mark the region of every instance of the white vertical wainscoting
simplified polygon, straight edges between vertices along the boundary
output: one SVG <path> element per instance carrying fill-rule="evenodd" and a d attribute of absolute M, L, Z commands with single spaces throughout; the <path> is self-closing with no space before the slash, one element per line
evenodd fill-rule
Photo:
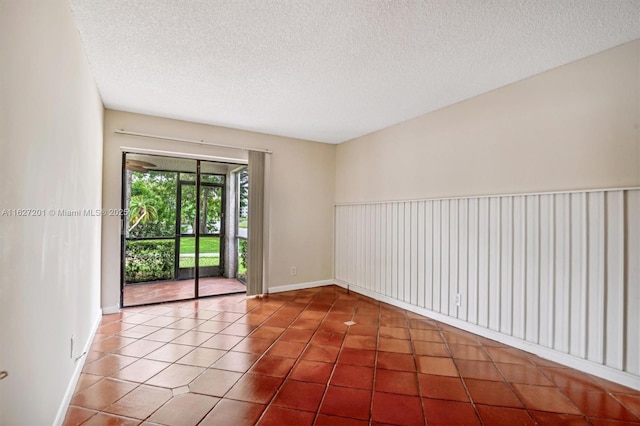
<path fill-rule="evenodd" d="M 406 201 L 336 206 L 335 265 L 336 281 L 345 287 L 451 323 L 635 388 L 640 388 L 640 189 L 609 190 Z"/>

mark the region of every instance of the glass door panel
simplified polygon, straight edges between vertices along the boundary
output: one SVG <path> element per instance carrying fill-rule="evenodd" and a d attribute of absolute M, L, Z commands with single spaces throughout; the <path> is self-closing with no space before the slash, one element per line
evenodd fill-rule
<path fill-rule="evenodd" d="M 223 216 L 223 207 L 222 203 L 223 191 L 223 187 L 204 185 L 204 183 L 201 187 L 202 198 L 201 196 L 201 224 L 200 229 L 201 235 L 218 235 L 221 233 L 223 226 L 222 220 Z"/>
<path fill-rule="evenodd" d="M 224 274 L 224 212 L 225 208 L 224 201 L 224 175 L 202 174 L 200 186 L 200 227 L 199 260 L 200 264 L 199 271 L 199 294 L 204 296 L 223 293 L 221 289 L 221 279 Z"/>
<path fill-rule="evenodd" d="M 129 306 L 192 298 L 194 294 L 193 285 L 185 287 L 178 280 L 176 272 L 177 246 L 176 230 L 177 210 L 176 196 L 179 183 L 178 172 L 165 167 L 170 159 L 166 157 L 138 154 L 125 153 L 123 160 L 123 208 L 127 213 L 122 222 L 123 231 L 122 280 L 122 306 Z M 191 159 L 190 164 L 195 167 L 195 162 Z"/>
<path fill-rule="evenodd" d="M 180 204 L 181 208 L 180 221 L 180 235 L 193 236 L 195 235 L 196 201 L 196 194 L 195 185 L 183 182 L 180 182 Z"/>
<path fill-rule="evenodd" d="M 194 182 L 190 182 L 189 178 L 191 174 L 184 173 L 180 173 L 179 194 L 178 200 L 180 206 L 178 241 L 179 254 L 178 259 L 178 279 L 193 279 L 195 276 L 196 262 L 196 236 L 195 232 L 196 224 L 196 188 Z"/>

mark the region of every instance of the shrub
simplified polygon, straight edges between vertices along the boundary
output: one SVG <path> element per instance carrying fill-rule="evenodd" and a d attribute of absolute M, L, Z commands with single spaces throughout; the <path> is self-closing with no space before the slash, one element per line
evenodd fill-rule
<path fill-rule="evenodd" d="M 248 247 L 247 240 L 245 239 L 238 238 L 238 250 L 239 254 L 238 259 L 238 263 L 237 278 L 242 281 L 246 281 L 247 276 L 248 256 Z"/>
<path fill-rule="evenodd" d="M 125 262 L 125 283 L 132 283 L 161 280 L 174 279 L 175 245 L 174 240 L 140 240 L 136 241 L 127 241 L 126 245 Z"/>

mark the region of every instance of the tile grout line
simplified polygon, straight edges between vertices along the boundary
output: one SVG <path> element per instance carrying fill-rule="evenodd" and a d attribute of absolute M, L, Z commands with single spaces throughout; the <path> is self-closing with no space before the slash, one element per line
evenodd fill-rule
<path fill-rule="evenodd" d="M 194 392 L 189 388 L 189 393 L 192 393 L 196 395 L 201 395 L 213 397 L 220 399 L 216 403 L 196 424 L 200 424 L 215 408 L 221 401 L 225 399 L 224 396 L 228 394 L 235 385 L 247 374 L 251 367 L 249 367 L 229 388 L 223 395 L 219 397 L 211 395 Z M 226 327 L 212 335 L 217 337 L 223 331 L 230 326 L 237 323 L 238 320 L 249 314 L 253 311 L 264 305 L 264 297 L 262 302 L 243 314 L 242 316 L 231 323 Z M 248 335 L 244 336 L 242 340 L 246 339 L 248 337 L 264 323 L 283 307 L 286 303 L 282 303 L 277 309 L 269 314 L 255 329 L 251 331 Z M 187 387 L 197 379 L 203 375 L 210 369 L 218 370 L 212 367 L 220 358 L 204 369 L 204 371 L 192 380 L 186 385 Z M 275 339 L 271 344 L 254 362 L 252 366 L 260 360 L 266 353 L 276 342 L 279 339 Z M 232 346 L 228 349 L 224 349 L 225 353 L 223 357 L 231 352 L 233 348 L 241 342 L 239 342 Z M 249 299 L 245 297 L 245 298 L 238 302 L 250 300 L 256 300 L 254 299 Z M 265 406 L 265 408 L 261 415 L 262 416 L 266 410 L 268 406 Z M 230 370 L 219 370 L 222 371 L 232 371 Z M 198 347 L 201 347 L 202 343 L 206 342 L 202 342 Z M 222 314 L 226 311 L 221 311 Z M 240 402 L 246 402 L 245 400 Z"/>
<path fill-rule="evenodd" d="M 192 383 L 207 372 L 217 361 L 226 355 L 230 352 L 232 348 L 225 351 L 225 355 L 223 355 L 215 361 L 214 361 L 207 367 L 203 367 L 203 371 L 195 377 L 188 383 L 185 386 L 190 389 L 188 393 L 196 395 L 200 395 L 217 398 L 217 397 L 211 395 L 203 394 L 196 392 L 192 392 L 188 385 Z M 219 402 L 223 400 L 223 397 L 220 397 L 212 407 L 208 410 L 204 414 L 196 423 L 196 425 L 200 423 L 212 412 Z M 221 331 L 223 331 L 230 326 L 237 323 L 238 320 L 249 314 L 259 306 L 258 304 L 257 306 L 244 313 L 244 315 L 221 330 L 216 333 L 212 333 L 212 337 L 220 334 Z M 178 361 L 194 351 L 199 348 L 202 348 L 202 344 L 206 342 L 205 340 L 182 357 L 179 358 L 170 365 L 175 365 Z M 145 421 L 152 417 L 154 413 L 158 411 L 176 396 L 175 394 L 174 396 L 159 407 L 144 420 Z M 214 318 L 225 311 L 221 311 L 220 313 L 213 316 L 208 319 L 204 322 L 199 324 L 187 331 L 196 331 L 197 327 Z M 201 310 L 207 310 L 203 308 L 202 309 L 198 309 L 193 313 L 194 315 Z M 173 340 L 166 343 L 163 347 L 171 343 Z M 175 322 L 168 325 L 174 324 L 180 320 L 175 321 Z M 177 337 L 178 338 L 187 333 L 183 333 L 183 334 Z M 194 319 L 198 320 L 198 318 L 188 318 L 190 319 Z M 249 299 L 245 298 L 242 300 L 245 301 Z M 189 317 L 182 317 L 183 320 Z M 173 388 L 169 389 L 174 393 L 173 392 Z M 242 375 L 238 380 L 243 377 Z M 238 382 L 236 381 L 234 385 Z"/>
<path fill-rule="evenodd" d="M 172 340 L 167 342 L 163 342 L 162 341 L 163 345 L 156 349 L 149 352 L 149 353 L 145 354 L 138 358 L 138 360 L 146 359 L 148 358 L 144 358 L 151 353 L 168 345 L 174 340 L 182 336 L 188 332 L 194 330 L 197 326 L 190 329 L 184 330 L 186 329 L 178 329 L 185 332 L 176 337 Z M 168 389 L 172 393 L 172 397 L 165 401 L 162 405 L 158 407 L 150 414 L 144 419 L 143 418 L 141 423 L 147 421 L 155 412 L 159 410 L 175 397 L 173 394 L 173 388 L 167 388 L 160 386 L 156 386 L 164 389 Z M 134 381 L 139 385 L 134 389 L 132 391 L 140 387 L 149 380 L 158 375 L 162 372 L 169 368 L 171 365 L 175 365 L 179 359 L 183 358 L 181 357 L 174 361 L 169 363 L 169 365 L 164 368 L 145 381 L 139 383 Z M 169 328 L 175 330 L 175 328 L 170 328 L 169 326 L 176 323 L 181 320 L 187 317 L 178 317 L 180 318 L 164 327 L 160 328 L 163 329 Z M 161 316 L 168 317 L 160 313 L 159 315 L 155 315 L 155 318 L 149 320 L 137 325 L 140 325 L 152 320 Z M 136 341 L 146 340 L 143 338 L 153 334 L 153 332 L 147 335 L 137 339 Z M 185 356 L 189 353 L 193 352 L 197 348 L 201 346 L 196 346 L 191 349 Z M 123 395 L 122 397 L 110 404 L 113 405 L 119 401 L 127 395 Z M 205 415 L 200 421 L 205 418 L 212 409 L 216 406 L 214 405 Z M 205 370 L 195 377 L 192 381 L 204 373 Z M 147 310 L 142 310 L 138 313 L 143 313 Z M 182 345 L 185 346 L 192 346 L 190 345 Z M 116 373 L 113 373 L 110 377 Z M 177 317 L 171 317 L 174 318 L 179 318 Z M 129 346 L 128 344 L 124 347 Z M 132 342 L 132 344 L 136 342 Z M 134 363 L 136 362 L 138 361 L 134 361 Z M 183 305 L 178 305 L 181 306 Z M 123 348 L 118 348 L 121 349 Z M 160 361 L 163 362 L 165 361 Z M 180 365 L 182 364 L 177 364 Z"/>
<path fill-rule="evenodd" d="M 313 329 L 313 333 L 298 356 L 287 374 L 282 378 L 282 382 L 265 407 L 265 409 L 255 423 L 258 424 L 264 417 L 269 408 L 270 408 L 287 380 L 292 374 L 297 365 L 302 361 L 302 357 L 311 344 L 313 338 L 320 328 L 334 305 L 339 298 L 339 293 L 337 292 L 338 297 L 334 298 L 330 308 L 327 311 L 321 318 L 317 327 Z M 295 317 L 283 332 L 273 343 L 267 350 L 265 350 L 260 359 L 265 356 L 269 349 L 274 346 L 277 341 L 279 341 L 282 336 L 301 315 L 306 312 L 306 308 L 313 302 L 313 297 L 307 304 L 304 310 Z M 316 412 L 316 416 L 318 415 L 322 402 L 322 398 Z M 325 384 L 325 394 L 329 383 Z M 305 411 L 304 409 L 299 411 Z M 260 360 L 258 359 L 256 363 Z"/>
<path fill-rule="evenodd" d="M 380 334 L 380 324 L 382 313 L 380 303 L 379 301 L 376 306 L 378 307 L 378 318 L 376 328 L 377 328 L 376 335 L 376 347 L 373 364 L 373 374 L 371 386 L 372 386 L 371 394 L 371 398 L 369 406 L 369 417 L 368 424 L 371 425 L 373 421 L 373 407 L 375 392 L 375 388 L 377 376 L 377 363 L 379 350 L 378 349 Z"/>
<path fill-rule="evenodd" d="M 426 409 L 424 405 L 424 398 L 420 381 L 419 370 L 413 335 L 411 332 L 412 328 L 411 320 L 409 320 L 407 330 L 409 334 L 409 338 L 411 346 L 412 352 L 412 356 L 416 373 L 415 372 L 415 376 L 417 381 L 418 391 L 423 417 L 423 421 L 424 426 L 426 426 L 427 422 Z"/>
<path fill-rule="evenodd" d="M 485 350 L 492 364 L 496 369 L 502 378 L 505 384 L 511 391 L 522 405 L 523 408 L 527 413 L 534 423 L 538 423 L 535 417 L 531 411 L 537 411 L 535 410 L 530 410 L 525 403 L 523 399 L 514 387 L 512 382 L 509 381 L 503 371 L 499 368 L 498 363 L 494 358 L 489 352 Z M 553 381 L 549 379 L 551 383 L 553 383 L 555 388 L 559 389 Z M 590 423 L 584 414 L 583 416 L 587 421 L 587 423 Z M 496 349 L 501 349 L 501 346 L 497 346 Z M 479 341 L 479 342 L 484 348 L 484 344 Z M 562 394 L 568 401 L 568 398 L 562 393 Z M 544 374 L 541 370 L 536 367 L 539 371 Z M 570 402 L 575 406 L 571 400 Z M 520 365 L 519 363 L 514 365 Z M 583 411 L 579 410 L 581 413 Z"/>
<path fill-rule="evenodd" d="M 338 289 L 333 289 L 329 291 L 317 291 L 298 294 L 294 292 L 290 295 L 273 301 L 268 308 L 263 310 L 268 302 L 264 301 L 254 304 L 249 304 L 247 297 L 240 299 L 231 297 L 226 300 L 224 296 L 217 302 L 197 305 L 200 301 L 179 301 L 173 308 L 161 313 L 144 313 L 150 311 L 156 311 L 156 307 L 150 307 L 143 309 L 137 309 L 124 313 L 120 313 L 112 320 L 101 320 L 100 328 L 107 330 L 116 329 L 112 332 L 104 333 L 98 333 L 91 344 L 91 348 L 100 348 L 91 350 L 89 356 L 97 356 L 87 365 L 91 365 L 112 356 L 119 357 L 133 358 L 134 361 L 121 367 L 118 361 L 104 361 L 105 370 L 100 370 L 99 374 L 81 372 L 84 375 L 97 377 L 98 381 L 92 382 L 92 377 L 86 379 L 85 383 L 91 383 L 82 389 L 76 389 L 73 394 L 74 396 L 94 386 L 107 380 L 120 383 L 127 383 L 134 386 L 130 390 L 120 396 L 114 401 L 109 402 L 107 406 L 101 410 L 97 410 L 80 405 L 69 404 L 69 408 L 73 407 L 87 411 L 91 416 L 82 422 L 87 422 L 99 415 L 115 416 L 122 419 L 129 419 L 138 423 L 146 421 L 178 395 L 173 394 L 174 388 L 169 388 L 162 386 L 148 385 L 147 382 L 173 366 L 185 366 L 203 369 L 200 373 L 190 380 L 187 386 L 207 371 L 211 370 L 216 362 L 223 357 L 233 352 L 240 343 L 251 337 L 254 332 L 262 327 L 264 323 L 275 317 L 278 312 L 283 312 L 289 306 L 299 311 L 289 322 L 267 347 L 257 352 L 247 343 L 249 352 L 239 351 L 251 358 L 257 354 L 257 358 L 250 363 L 248 368 L 243 371 L 233 370 L 221 370 L 224 371 L 232 371 L 240 373 L 239 377 L 226 391 L 222 397 L 191 392 L 195 395 L 203 395 L 217 399 L 216 404 L 207 410 L 199 421 L 203 421 L 214 410 L 218 403 L 224 399 L 231 401 L 239 401 L 226 397 L 238 382 L 249 375 L 249 371 L 279 342 L 296 342 L 296 340 L 282 340 L 286 333 L 292 330 L 308 330 L 312 333 L 295 358 L 293 363 L 284 377 L 278 379 L 282 380 L 258 416 L 258 422 L 264 419 L 268 410 L 273 407 L 273 403 L 282 390 L 285 382 L 291 378 L 294 370 L 303 360 L 304 355 L 312 345 L 313 338 L 321 331 L 333 334 L 341 334 L 341 340 L 328 378 L 324 384 L 324 389 L 313 418 L 314 423 L 319 422 L 321 408 L 328 394 L 329 387 L 338 369 L 339 359 L 346 348 L 346 341 L 349 336 L 360 336 L 360 334 L 351 334 L 352 326 L 348 326 L 344 331 L 335 332 L 334 322 L 339 323 L 340 314 L 345 314 L 346 304 L 351 305 L 350 318 L 355 320 L 361 312 L 366 315 L 368 307 L 375 303 L 376 308 L 377 328 L 375 336 L 375 349 L 369 408 L 369 424 L 373 424 L 374 397 L 376 392 L 375 388 L 380 350 L 380 342 L 383 334 L 382 327 L 384 321 L 386 327 L 396 327 L 393 311 L 401 311 L 405 322 L 405 328 L 409 334 L 408 340 L 412 351 L 413 364 L 415 371 L 414 378 L 417 382 L 418 395 L 420 399 L 423 421 L 427 422 L 426 411 L 420 381 L 420 373 L 418 365 L 418 355 L 415 348 L 417 342 L 416 337 L 427 337 L 412 334 L 414 321 L 406 310 L 394 309 L 389 311 L 389 316 L 385 317 L 385 310 L 380 301 L 370 300 L 364 297 L 348 298 Z M 558 384 L 558 380 L 565 376 L 558 376 L 555 380 L 551 379 L 554 365 L 540 364 L 527 353 L 523 351 L 513 351 L 514 355 L 521 355 L 522 362 L 518 363 L 516 359 L 501 358 L 502 351 L 510 348 L 502 345 L 492 346 L 488 340 L 486 346 L 483 338 L 470 334 L 472 343 L 468 345 L 464 340 L 460 340 L 459 335 L 466 338 L 466 334 L 448 326 L 443 327 L 438 321 L 432 320 L 438 333 L 438 337 L 442 340 L 452 362 L 456 369 L 468 400 L 467 405 L 472 407 L 476 416 L 482 425 L 483 421 L 478 409 L 486 404 L 476 405 L 470 394 L 470 389 L 460 373 L 459 362 L 467 360 L 491 366 L 496 369 L 501 380 L 496 379 L 473 379 L 491 382 L 504 383 L 520 404 L 530 419 L 535 423 L 536 419 L 533 415 L 534 411 L 544 412 L 548 415 L 555 415 L 557 419 L 561 419 L 563 415 L 573 415 L 571 407 L 576 409 L 582 419 L 591 422 L 593 418 L 601 418 L 595 416 L 589 417 L 565 394 L 565 390 L 573 390 L 572 385 L 562 389 Z M 194 346 L 198 339 L 186 344 L 180 342 L 174 344 L 190 349 L 185 353 L 169 362 L 160 360 L 159 362 L 168 363 L 165 367 L 143 382 L 131 381 L 114 377 L 119 372 L 140 360 L 158 361 L 146 357 L 156 351 L 166 347 L 185 334 L 192 332 L 199 332 L 212 335 L 204 341 Z M 572 413 L 560 412 L 550 412 L 543 409 L 530 409 L 526 407 L 522 399 L 515 389 L 514 384 L 519 384 L 521 378 L 519 373 L 528 371 L 538 373 L 541 380 L 549 380 L 549 386 L 538 386 L 539 381 L 532 379 L 522 382 L 525 385 L 555 389 L 563 395 L 563 399 L 570 403 L 565 410 Z M 145 419 L 141 420 L 105 411 L 138 390 L 147 386 L 170 391 L 172 395 L 169 399 L 158 406 Z M 228 349 L 220 350 L 225 353 L 207 366 L 179 363 L 180 360 L 199 349 L 216 349 L 203 347 L 202 344 L 214 336 L 228 336 L 237 339 Z M 605 385 L 590 379 L 589 375 L 582 373 L 575 377 L 569 375 L 567 380 L 583 381 L 594 384 L 595 388 L 586 387 L 578 388 L 580 392 L 586 396 L 593 391 L 599 390 L 635 418 L 639 418 L 635 411 L 630 409 L 615 396 L 614 391 L 604 387 Z M 331 294 L 331 303 L 321 318 L 308 318 L 318 322 L 313 329 L 293 329 L 292 325 L 306 313 L 314 303 L 319 302 L 325 310 L 324 301 L 329 301 L 327 294 Z M 240 315 L 231 322 L 223 321 L 228 324 L 219 331 L 212 333 L 196 330 L 199 326 L 210 321 L 217 322 L 215 316 L 225 314 Z M 139 342 L 152 342 L 161 345 L 148 352 L 141 350 L 135 355 L 123 355 L 119 351 Z M 178 330 L 183 332 L 171 340 L 163 341 L 147 340 L 148 336 L 160 330 Z M 242 325 L 250 332 L 244 335 L 230 334 L 220 334 L 227 328 Z M 240 324 L 239 321 L 258 310 L 262 310 L 257 315 L 265 318 L 258 324 L 254 324 L 248 319 Z M 136 327 L 152 327 L 157 329 L 137 337 L 127 337 L 127 330 L 134 334 L 139 331 Z M 165 326 L 159 327 L 145 324 L 159 318 L 169 318 L 175 320 Z M 170 326 L 188 318 L 194 325 L 190 328 L 172 328 Z M 206 319 L 198 318 L 197 314 L 201 311 L 218 311 L 215 315 Z M 391 345 L 395 342 L 384 340 L 385 344 L 389 343 L 387 350 L 404 350 L 402 346 Z M 461 354 L 461 358 L 455 357 L 452 351 L 454 347 L 467 352 Z M 511 375 L 518 373 L 517 382 L 510 382 L 506 376 Z M 488 355 L 487 364 L 483 363 L 483 358 L 477 359 L 480 353 Z M 489 404 L 489 406 L 508 410 L 512 407 Z M 241 326 L 237 329 L 230 330 L 237 333 L 245 332 Z M 393 333 L 389 340 L 403 340 L 402 338 L 394 337 L 397 333 Z M 472 349 L 481 351 L 477 355 L 473 353 L 466 353 Z M 452 401 L 456 400 L 444 398 L 434 398 L 437 400 Z M 116 366 L 115 371 L 110 371 L 111 362 Z M 335 311 L 335 318 L 332 310 L 338 306 L 342 309 Z M 289 409 L 307 412 L 298 408 L 284 407 Z M 335 386 L 353 388 L 349 385 L 343 384 Z M 369 347 L 364 347 L 353 350 L 364 351 Z M 391 391 L 396 395 L 406 395 L 399 393 L 402 391 Z M 327 330 L 322 330 L 323 324 L 328 324 Z M 326 362 L 327 357 L 323 356 L 321 362 Z M 304 383 L 316 383 L 307 381 L 295 380 Z M 145 318 L 141 315 L 149 316 L 145 321 L 140 320 Z M 103 368 L 97 363 L 96 370 Z M 244 311 L 237 312 L 241 305 Z M 290 337 L 295 339 L 299 337 L 295 334 Z M 342 303 L 343 296 L 348 303 Z M 337 414 L 324 413 L 334 417 Z M 236 368 L 236 363 L 228 368 Z M 605 416 L 598 413 L 603 418 L 613 418 Z M 346 416 L 345 418 L 356 419 L 355 417 Z M 101 375 L 108 370 L 108 375 Z M 368 333 L 373 330 L 362 330 Z M 294 349 L 301 346 L 290 346 Z M 179 375 L 181 380 L 186 376 Z M 113 324 L 113 328 L 105 328 Z M 123 346 L 119 346 L 122 342 L 126 342 Z M 118 323 L 124 329 L 119 329 Z M 193 363 L 199 362 L 194 358 Z M 229 310 L 225 310 L 228 303 Z M 359 326 L 357 333 L 361 333 Z M 505 356 L 511 354 L 506 351 Z M 559 372 L 565 370 L 559 368 Z M 374 302 L 368 304 L 364 302 Z M 331 321 L 327 321 L 330 317 Z"/>
<path fill-rule="evenodd" d="M 587 414 L 583 412 L 584 411 L 573 402 L 557 384 L 554 380 L 552 380 L 534 361 L 534 365 L 537 371 L 540 373 L 552 383 L 554 388 L 561 393 L 564 398 L 581 413 L 583 418 L 588 422 L 586 423 L 592 424 L 592 422 Z M 508 382 L 509 387 L 512 388 L 511 382 Z M 527 407 L 528 413 L 530 411 Z M 600 386 L 597 383 L 596 385 L 600 387 Z M 541 409 L 536 411 L 542 411 Z M 529 414 L 533 417 L 533 414 Z M 499 370 L 501 369 L 496 366 Z M 604 388 L 601 387 L 605 392 Z M 530 359 L 527 357 L 528 361 Z M 520 397 L 516 394 L 518 398 Z"/>
<path fill-rule="evenodd" d="M 156 349 L 140 357 L 135 357 L 139 360 L 146 359 L 144 357 L 155 351 L 172 343 L 174 340 L 191 331 L 193 331 L 202 323 L 195 326 L 189 329 L 182 329 L 170 328 L 169 326 L 183 319 L 198 319 L 188 317 L 188 316 L 196 313 L 200 310 L 207 310 L 205 309 L 199 309 L 195 308 L 193 312 L 184 316 L 177 317 L 169 316 L 162 314 L 148 314 L 156 317 L 146 321 L 142 323 L 137 323 L 134 327 L 145 323 L 159 317 L 163 317 L 180 318 L 175 321 L 162 328 L 163 329 L 169 328 L 173 330 L 180 330 L 184 332 L 170 341 L 160 342 L 164 344 Z M 107 378 L 128 383 L 134 383 L 138 385 L 131 390 L 131 391 L 119 398 L 108 406 L 105 409 L 113 405 L 143 385 L 149 380 L 158 375 L 164 371 L 172 365 L 186 365 L 184 364 L 177 364 L 177 360 L 178 361 L 201 346 L 203 342 L 196 346 L 188 345 L 183 345 L 176 343 L 176 345 L 186 346 L 193 347 L 188 353 L 174 361 L 169 363 L 169 365 L 164 368 L 160 371 L 155 374 L 151 377 L 143 382 L 132 382 L 127 380 L 123 380 L 112 377 L 114 373 L 115 374 L 122 369 L 117 370 L 108 376 L 103 376 L 103 380 Z M 191 380 L 189 383 L 191 383 L 204 374 L 216 361 L 215 361 L 208 367 L 201 367 L 190 365 L 188 366 L 199 368 L 203 368 L 203 371 Z M 147 420 L 157 411 L 169 402 L 175 395 L 172 396 L 172 397 L 160 406 L 150 414 L 146 418 L 142 420 L 143 422 Z M 169 390 L 173 393 L 173 388 L 167 388 L 162 386 L 146 385 L 147 386 L 152 386 L 160 388 Z M 256 309 L 259 305 L 244 313 L 241 318 L 248 314 L 252 311 Z M 215 407 L 216 403 L 205 415 L 200 421 L 203 420 Z M 147 309 L 140 309 L 132 312 L 140 313 L 144 313 Z M 136 339 L 136 341 L 146 340 L 143 339 L 154 332 Z M 118 350 L 135 343 L 134 341 L 129 344 L 124 346 L 116 349 Z M 176 309 L 180 309 L 180 307 L 185 305 L 185 303 L 180 303 Z M 202 394 L 189 391 L 194 394 L 199 395 L 212 396 L 210 395 Z M 226 311 L 221 311 L 212 317 L 213 318 L 221 313 L 223 313 Z M 109 354 L 116 355 L 120 355 L 114 352 L 109 352 Z M 234 321 L 228 325 L 225 329 L 236 322 Z M 212 333 L 212 337 L 219 334 L 219 333 Z M 225 352 L 229 353 L 231 349 L 230 349 Z M 272 314 L 278 311 L 276 309 Z M 122 322 L 121 320 L 113 322 Z M 104 409 L 100 411 L 100 412 L 104 412 Z M 129 367 L 128 366 L 122 367 L 124 368 Z M 124 323 L 127 324 L 132 324 L 130 323 Z M 242 300 L 247 300 L 246 298 Z M 132 364 L 136 362 L 135 360 Z M 189 384 L 184 386 L 189 386 Z M 223 331 L 223 329 L 219 331 Z"/>
<path fill-rule="evenodd" d="M 348 326 L 343 337 L 334 362 L 332 370 L 327 380 L 323 394 L 320 399 L 314 418 L 312 425 L 316 424 L 320 415 L 320 412 L 329 389 L 330 383 L 336 368 L 346 340 L 350 326 Z M 353 321 L 357 310 L 354 308 L 351 315 L 350 321 Z M 332 305 L 333 306 L 339 298 L 337 298 Z"/>
<path fill-rule="evenodd" d="M 449 341 L 445 337 L 445 329 L 442 328 L 438 322 L 438 326 L 441 337 L 450 355 L 450 358 L 454 364 L 456 369 L 458 373 L 458 376 L 467 394 L 468 400 L 469 398 L 469 403 L 473 409 L 474 413 L 478 420 L 481 425 L 484 423 L 481 417 L 474 401 L 471 396 L 466 383 L 462 375 L 457 362 L 456 363 L 457 358 L 455 358 L 451 350 Z"/>

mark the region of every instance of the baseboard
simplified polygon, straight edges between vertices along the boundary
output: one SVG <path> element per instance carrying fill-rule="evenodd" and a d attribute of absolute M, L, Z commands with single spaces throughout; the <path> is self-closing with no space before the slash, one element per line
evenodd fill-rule
<path fill-rule="evenodd" d="M 102 310 L 102 315 L 105 315 L 117 313 L 120 311 L 120 306 L 118 305 L 114 305 L 116 306 L 103 307 Z"/>
<path fill-rule="evenodd" d="M 332 283 L 354 292 L 406 310 L 464 330 L 536 355 L 548 360 L 561 364 L 640 391 L 640 377 L 600 364 L 548 348 L 510 336 L 436 312 L 400 301 L 384 295 L 361 288 L 339 280 L 333 280 Z"/>
<path fill-rule="evenodd" d="M 87 355 L 101 321 L 102 315 L 102 311 L 99 311 L 96 319 L 85 344 L 80 354 L 84 354 L 79 358 L 77 360 L 74 371 L 68 385 L 54 422 L 54 426 L 61 426 L 64 421 L 69 404 L 72 398 L 85 362 Z"/>
<path fill-rule="evenodd" d="M 335 284 L 334 280 L 322 280 L 320 281 L 308 282 L 281 286 L 271 287 L 268 289 L 268 293 L 276 293 L 290 291 L 295 290 L 299 290 L 316 287 L 330 285 Z"/>

